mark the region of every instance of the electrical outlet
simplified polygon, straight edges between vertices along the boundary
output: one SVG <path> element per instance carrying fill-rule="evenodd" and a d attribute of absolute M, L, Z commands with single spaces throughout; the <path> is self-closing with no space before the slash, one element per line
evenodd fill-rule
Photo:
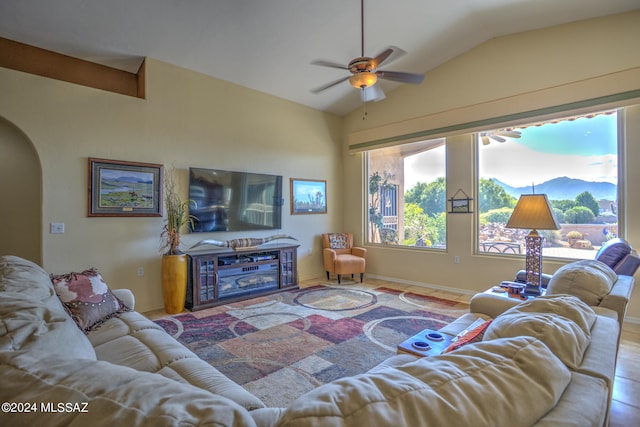
<path fill-rule="evenodd" d="M 50 226 L 50 233 L 53 234 L 64 234 L 65 230 L 65 224 L 63 223 L 51 223 Z"/>
<path fill-rule="evenodd" d="M 460 262 L 460 257 L 456 255 L 455 257 L 454 255 L 454 264 L 459 264 Z"/>
<path fill-rule="evenodd" d="M 142 267 L 138 267 L 137 272 L 137 276 L 141 277 L 144 276 L 144 268 Z"/>

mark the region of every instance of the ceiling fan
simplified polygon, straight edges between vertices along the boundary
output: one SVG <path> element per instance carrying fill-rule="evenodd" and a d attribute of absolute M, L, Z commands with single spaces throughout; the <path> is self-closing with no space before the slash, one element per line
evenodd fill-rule
<path fill-rule="evenodd" d="M 361 0 L 361 56 L 350 61 L 347 66 L 329 61 L 319 60 L 312 61 L 312 64 L 327 67 L 340 69 L 349 71 L 351 75 L 339 79 L 319 87 L 312 90 L 313 93 L 318 93 L 337 85 L 348 80 L 353 87 L 361 90 L 362 102 L 382 100 L 386 96 L 380 87 L 375 85 L 379 78 L 403 83 L 420 84 L 423 80 L 425 75 L 404 72 L 380 70 L 379 67 L 384 63 L 388 64 L 407 53 L 403 50 L 393 46 L 388 48 L 373 58 L 364 56 L 364 0 Z"/>
<path fill-rule="evenodd" d="M 521 131 L 516 131 L 509 129 L 504 129 L 500 130 L 487 132 L 484 132 L 480 134 L 483 145 L 489 145 L 492 139 L 501 143 L 507 141 L 506 137 L 507 138 L 521 138 Z"/>

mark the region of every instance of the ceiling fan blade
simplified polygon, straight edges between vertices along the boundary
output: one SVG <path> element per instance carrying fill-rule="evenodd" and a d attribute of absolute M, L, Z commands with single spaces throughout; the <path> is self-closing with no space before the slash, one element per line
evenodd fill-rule
<path fill-rule="evenodd" d="M 521 136 L 521 132 L 517 131 L 503 131 L 498 133 L 499 135 L 508 137 L 513 138 L 520 138 Z"/>
<path fill-rule="evenodd" d="M 379 54 L 371 61 L 372 67 L 374 69 L 375 69 L 381 64 L 387 60 L 393 53 L 394 52 L 392 48 L 389 48 Z"/>
<path fill-rule="evenodd" d="M 347 66 L 333 62 L 322 60 L 315 60 L 310 63 L 313 65 L 317 65 L 327 67 L 340 69 L 345 70 L 350 70 Z"/>
<path fill-rule="evenodd" d="M 311 90 L 312 93 L 319 93 L 323 91 L 339 84 L 349 79 L 349 76 L 347 76 L 331 82 L 322 86 L 319 87 Z"/>
<path fill-rule="evenodd" d="M 372 68 L 376 69 L 384 63 L 388 65 L 392 62 L 405 55 L 406 53 L 405 51 L 395 46 L 391 46 L 376 56 L 372 61 Z"/>
<path fill-rule="evenodd" d="M 378 70 L 376 73 L 377 76 L 384 79 L 405 83 L 418 84 L 422 83 L 424 79 L 424 75 L 404 72 L 388 71 Z"/>
<path fill-rule="evenodd" d="M 500 136 L 496 135 L 489 135 L 489 139 L 490 138 L 502 143 L 506 141 L 506 139 Z"/>
<path fill-rule="evenodd" d="M 383 100 L 386 96 L 382 90 L 379 85 L 375 85 L 368 87 L 361 90 L 361 98 L 363 102 L 378 101 Z"/>

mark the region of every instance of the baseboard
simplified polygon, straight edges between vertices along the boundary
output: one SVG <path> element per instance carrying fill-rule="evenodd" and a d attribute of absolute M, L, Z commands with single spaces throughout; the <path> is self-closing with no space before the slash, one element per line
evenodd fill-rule
<path fill-rule="evenodd" d="M 400 279 L 393 277 L 382 276 L 370 274 L 366 274 L 365 277 L 369 277 L 381 280 L 384 280 L 396 283 L 404 284 L 409 285 L 450 292 L 468 295 L 474 295 L 483 291 L 478 291 L 462 289 L 428 283 L 422 282 L 411 281 Z"/>

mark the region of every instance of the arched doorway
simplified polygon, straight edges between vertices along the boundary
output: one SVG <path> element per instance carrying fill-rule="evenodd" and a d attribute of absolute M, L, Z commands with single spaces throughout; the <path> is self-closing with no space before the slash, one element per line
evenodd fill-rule
<path fill-rule="evenodd" d="M 31 141 L 19 128 L 1 116 L 0 119 L 0 255 L 15 255 L 28 259 L 42 265 L 42 172 L 38 155 Z"/>

